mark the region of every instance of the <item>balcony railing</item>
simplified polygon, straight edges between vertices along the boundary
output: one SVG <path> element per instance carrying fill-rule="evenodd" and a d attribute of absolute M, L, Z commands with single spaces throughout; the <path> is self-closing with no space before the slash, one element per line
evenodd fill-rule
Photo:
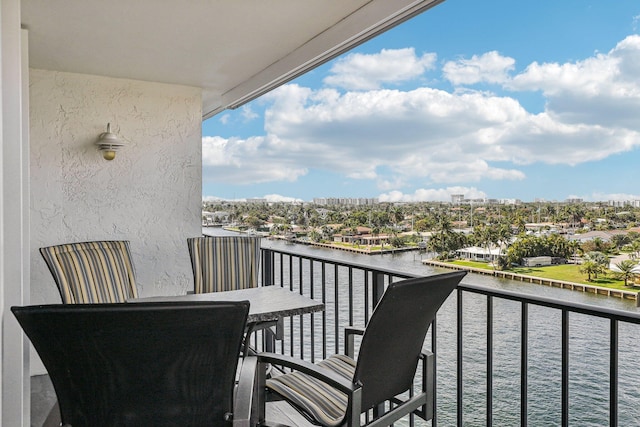
<path fill-rule="evenodd" d="M 434 398 L 435 417 L 431 425 L 483 426 L 526 425 L 599 426 L 635 425 L 638 418 L 640 371 L 636 366 L 636 343 L 640 342 L 640 315 L 620 310 L 567 302 L 463 283 L 442 307 L 424 345 L 437 355 L 437 394 Z M 385 288 L 391 282 L 415 276 L 409 273 L 344 262 L 292 252 L 262 248 L 262 284 L 282 286 L 325 303 L 325 312 L 293 317 L 286 321 L 284 338 L 277 343 L 276 351 L 313 362 L 344 351 L 343 327 L 365 325 Z M 405 425 L 418 425 L 422 420 L 411 418 Z M 474 280 L 468 276 L 463 282 Z"/>

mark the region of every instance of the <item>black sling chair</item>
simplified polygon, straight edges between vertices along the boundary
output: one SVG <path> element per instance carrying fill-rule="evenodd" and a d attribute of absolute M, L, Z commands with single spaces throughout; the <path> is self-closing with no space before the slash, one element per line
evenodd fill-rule
<path fill-rule="evenodd" d="M 358 330 L 351 328 L 346 329 L 347 355 L 334 355 L 316 365 L 287 356 L 270 353 L 259 353 L 257 388 L 259 395 L 253 418 L 263 424 L 266 397 L 284 398 L 314 424 L 324 426 L 361 426 L 361 414 L 374 408 L 374 420 L 366 426 L 386 426 L 413 412 L 427 420 L 433 417 L 434 367 L 434 354 L 423 352 L 423 345 L 428 330 L 439 309 L 467 272 L 454 272 L 406 280 L 390 284 L 377 305 L 363 334 L 357 359 L 353 359 L 353 339 L 351 334 Z M 423 360 L 423 386 L 420 392 L 402 401 L 397 396 L 411 390 L 419 360 Z M 292 372 L 266 380 L 262 364 L 269 363 L 291 368 Z M 388 400 L 394 403 L 393 408 L 385 412 L 380 410 Z"/>

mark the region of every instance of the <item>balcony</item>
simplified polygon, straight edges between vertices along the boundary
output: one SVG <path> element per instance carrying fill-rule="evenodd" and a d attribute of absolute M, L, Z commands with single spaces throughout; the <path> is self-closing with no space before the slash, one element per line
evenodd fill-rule
<path fill-rule="evenodd" d="M 483 426 L 602 426 L 635 426 L 640 416 L 638 408 L 640 371 L 635 365 L 635 347 L 640 337 L 640 316 L 635 312 L 568 302 L 473 284 L 474 276 L 468 276 L 441 309 L 425 343 L 437 356 L 437 394 L 434 398 L 435 418 L 432 425 Z M 348 325 L 364 326 L 387 283 L 416 275 L 410 273 L 354 264 L 280 249 L 263 249 L 263 283 L 284 286 L 325 303 L 325 312 L 286 320 L 284 339 L 278 342 L 276 351 L 314 362 L 344 349 L 343 328 Z M 402 425 L 426 425 L 417 416 Z"/>
<path fill-rule="evenodd" d="M 640 315 L 634 312 L 562 301 L 473 284 L 474 276 L 468 276 L 441 309 L 424 345 L 437 355 L 437 393 L 434 397 L 435 416 L 432 424 L 413 416 L 396 425 L 489 426 L 636 426 L 640 413 L 637 404 L 640 400 L 640 372 L 635 363 L 635 349 L 640 336 Z M 389 282 L 417 276 L 413 273 L 396 271 L 274 248 L 262 248 L 262 283 L 285 287 L 325 303 L 325 311 L 286 319 L 283 339 L 277 342 L 275 351 L 314 362 L 344 349 L 343 328 L 348 325 L 365 326 L 376 302 Z M 33 379 L 33 426 L 43 419 L 54 397 L 46 378 Z M 298 426 L 305 422 L 293 409 L 279 404 L 268 409 L 268 419 Z M 258 348 L 262 347 L 258 336 L 252 344 Z M 419 369 L 416 375 L 416 386 L 421 373 Z"/>

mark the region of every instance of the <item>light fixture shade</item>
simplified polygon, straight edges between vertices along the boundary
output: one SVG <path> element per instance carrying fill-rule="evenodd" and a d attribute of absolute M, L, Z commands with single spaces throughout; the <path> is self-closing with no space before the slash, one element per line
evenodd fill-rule
<path fill-rule="evenodd" d="M 118 137 L 117 135 L 111 132 L 110 127 L 110 123 L 107 124 L 107 131 L 100 134 L 96 143 L 102 153 L 104 160 L 113 160 L 115 157 L 117 152 L 124 144 Z"/>

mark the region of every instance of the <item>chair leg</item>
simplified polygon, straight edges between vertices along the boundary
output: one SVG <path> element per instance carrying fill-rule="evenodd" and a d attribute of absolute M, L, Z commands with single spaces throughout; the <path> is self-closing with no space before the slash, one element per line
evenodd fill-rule
<path fill-rule="evenodd" d="M 253 414 L 251 418 L 257 420 L 257 424 L 261 426 L 265 424 L 265 417 L 266 413 L 265 409 L 266 405 L 266 371 L 267 367 L 265 363 L 259 362 L 257 367 L 254 396 L 252 408 Z"/>

